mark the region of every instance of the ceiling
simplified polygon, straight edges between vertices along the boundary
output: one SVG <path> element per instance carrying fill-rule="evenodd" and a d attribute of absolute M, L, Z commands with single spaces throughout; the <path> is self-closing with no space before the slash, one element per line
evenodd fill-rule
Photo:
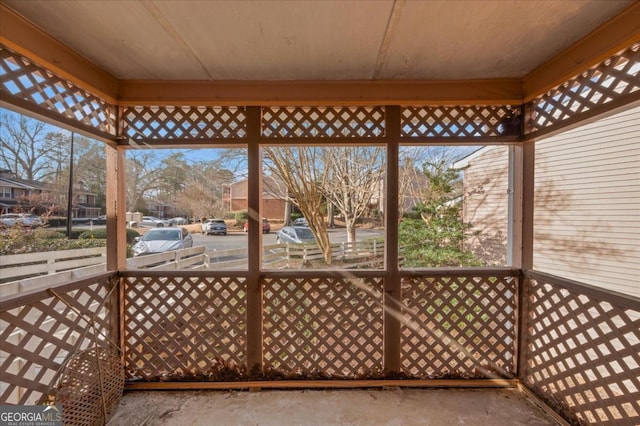
<path fill-rule="evenodd" d="M 153 0 L 149 1 L 51 0 L 1 0 L 4 4 L 118 80 L 291 81 L 336 80 L 445 80 L 504 78 L 523 78 L 635 2 L 631 0 L 522 0 L 466 1 L 446 0 L 414 1 L 395 0 L 259 1 L 227 1 Z"/>

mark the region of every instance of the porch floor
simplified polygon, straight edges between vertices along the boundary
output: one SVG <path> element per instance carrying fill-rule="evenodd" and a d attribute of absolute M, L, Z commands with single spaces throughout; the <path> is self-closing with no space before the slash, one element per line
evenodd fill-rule
<path fill-rule="evenodd" d="M 557 425 L 557 422 L 516 389 L 391 389 L 342 390 L 263 390 L 258 392 L 240 391 L 134 391 L 125 393 L 109 426 L 124 425 L 130 426 L 171 425 L 324 425 L 469 425 L 474 426 L 517 425 L 538 426 Z"/>

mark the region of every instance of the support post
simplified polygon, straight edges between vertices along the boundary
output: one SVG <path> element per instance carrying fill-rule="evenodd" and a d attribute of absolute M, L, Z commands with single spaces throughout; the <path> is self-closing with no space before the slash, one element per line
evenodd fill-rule
<path fill-rule="evenodd" d="M 385 248 L 385 265 L 386 271 L 384 281 L 384 369 L 385 373 L 400 371 L 400 337 L 401 326 L 399 320 L 395 313 L 401 313 L 401 281 L 398 263 L 398 221 L 399 217 L 398 206 L 399 143 L 400 131 L 400 106 L 386 106 L 386 120 L 387 156 L 385 190 L 385 217 L 386 221 Z"/>
<path fill-rule="evenodd" d="M 262 366 L 262 287 L 260 274 L 262 245 L 261 240 L 261 186 L 260 131 L 261 112 L 260 107 L 247 107 L 248 169 L 248 219 L 249 223 L 248 234 L 248 266 L 247 289 L 247 366 L 249 370 L 258 365 Z"/>
<path fill-rule="evenodd" d="M 107 249 L 107 269 L 109 271 L 126 269 L 126 197 L 125 174 L 125 153 L 124 149 L 106 144 L 106 209 Z"/>
<path fill-rule="evenodd" d="M 520 230 L 521 236 L 519 267 L 522 272 L 533 269 L 534 220 L 535 186 L 535 143 L 531 140 L 518 148 L 520 158 L 522 181 L 521 190 L 522 198 L 521 226 Z M 520 381 L 524 383 L 526 371 L 527 349 L 528 343 L 526 338 L 528 326 L 527 321 L 528 316 L 527 303 L 527 296 L 529 285 L 529 280 L 524 273 L 520 274 L 518 293 L 518 318 L 517 375 Z"/>

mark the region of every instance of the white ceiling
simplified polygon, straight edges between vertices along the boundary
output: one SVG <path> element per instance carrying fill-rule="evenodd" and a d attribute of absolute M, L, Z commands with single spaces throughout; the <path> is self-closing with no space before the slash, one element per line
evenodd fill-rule
<path fill-rule="evenodd" d="M 118 79 L 185 80 L 404 80 L 467 79 L 523 77 L 629 6 L 635 0 L 495 0 L 491 1 L 455 0 L 407 1 L 402 0 L 248 1 L 193 1 L 189 0 L 113 1 L 89 0 L 1 0 L 7 5 L 54 37 Z"/>

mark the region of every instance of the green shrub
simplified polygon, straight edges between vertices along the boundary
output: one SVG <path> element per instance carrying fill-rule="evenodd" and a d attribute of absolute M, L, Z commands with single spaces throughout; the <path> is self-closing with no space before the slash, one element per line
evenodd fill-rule
<path fill-rule="evenodd" d="M 102 247 L 106 246 L 106 239 L 85 239 L 79 240 L 67 239 L 65 235 L 59 232 L 52 231 L 45 228 L 25 229 L 18 227 L 13 227 L 4 233 L 0 239 L 0 255 L 9 255 L 51 251 L 55 251 L 98 247 Z"/>
<path fill-rule="evenodd" d="M 95 228 L 97 229 L 83 231 L 78 238 L 82 239 L 106 239 L 107 235 L 106 228 Z M 140 233 L 134 229 L 128 228 L 126 230 L 126 239 L 127 243 L 131 244 L 134 242 L 135 238 L 140 236 Z"/>
<path fill-rule="evenodd" d="M 137 231 L 133 229 L 127 228 L 126 231 L 126 237 L 127 243 L 132 244 L 133 244 L 134 241 L 137 236 L 138 238 L 141 234 Z"/>
<path fill-rule="evenodd" d="M 81 236 L 85 231 L 81 229 L 72 229 L 69 238 L 72 239 L 77 239 L 81 238 Z M 66 237 L 66 232 L 64 234 Z"/>
<path fill-rule="evenodd" d="M 244 223 L 248 218 L 248 211 L 246 210 L 241 210 L 243 211 L 239 211 L 235 212 L 235 219 L 237 222 L 241 222 Z"/>
<path fill-rule="evenodd" d="M 78 237 L 80 239 L 106 239 L 107 237 L 106 232 L 106 228 L 95 228 L 97 229 L 83 231 Z"/>
<path fill-rule="evenodd" d="M 50 227 L 61 227 L 66 226 L 67 222 L 67 221 L 66 217 L 53 216 L 49 216 L 51 217 L 46 218 L 46 225 Z"/>

